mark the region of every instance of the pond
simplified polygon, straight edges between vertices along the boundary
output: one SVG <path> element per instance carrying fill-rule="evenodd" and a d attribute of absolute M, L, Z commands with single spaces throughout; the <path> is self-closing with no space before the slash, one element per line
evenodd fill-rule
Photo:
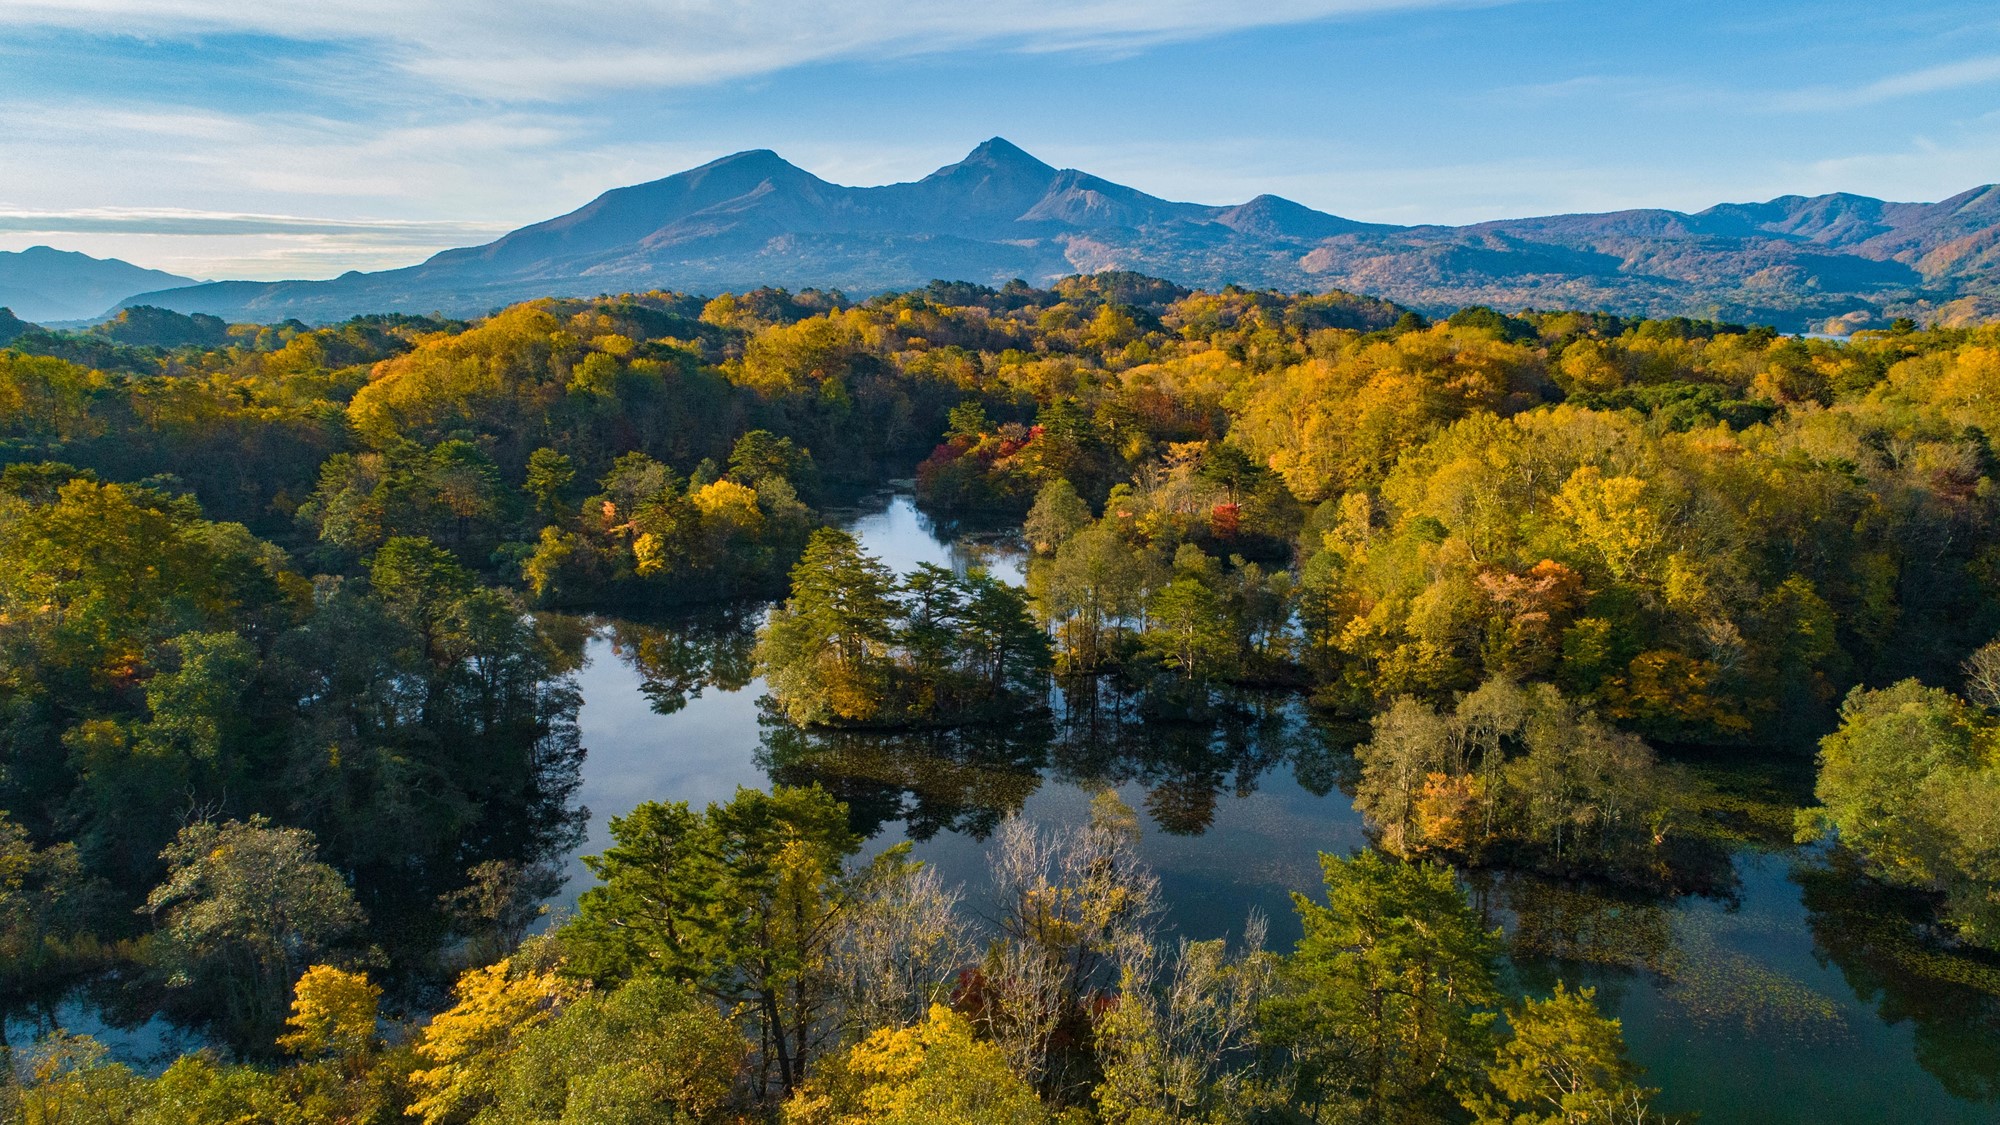
<path fill-rule="evenodd" d="M 1264 700 L 1214 730 L 1144 725 L 1119 699 L 1069 700 L 1051 723 L 1006 730 L 924 735 L 808 735 L 764 721 L 747 659 L 762 608 L 665 624 L 594 618 L 574 623 L 586 631 L 580 723 L 587 754 L 579 798 L 591 812 L 559 909 L 592 882 L 579 857 L 606 846 L 609 820 L 646 800 L 724 801 L 739 787 L 817 781 L 848 802 L 877 850 L 904 841 L 978 902 L 989 831 L 1012 810 L 1052 829 L 1083 823 L 1092 795 L 1108 783 L 1142 814 L 1144 853 L 1160 874 L 1171 926 L 1195 939 L 1237 934 L 1253 908 L 1271 917 L 1273 945 L 1286 949 L 1298 934 L 1288 895 L 1317 888 L 1319 852 L 1346 853 L 1366 843 L 1362 821 L 1338 783 L 1351 771 L 1351 732 L 1322 726 L 1291 701 Z M 1805 800 L 1808 780 L 1794 762 L 1695 765 L 1762 827 L 1722 858 L 1708 895 L 1648 896 L 1481 873 L 1471 879 L 1478 900 L 1509 936 L 1511 986 L 1528 992 L 1562 980 L 1596 987 L 1672 1112 L 1701 1110 L 1704 1123 L 2000 1121 L 2000 966 L 1943 951 L 1923 939 L 1921 909 L 1868 885 L 1832 854 L 1783 844 L 1788 808 Z M 901 573 L 921 562 L 988 567 L 1017 582 L 1022 559 L 1004 544 L 943 540 L 906 496 L 891 495 L 843 521 L 867 549 Z"/>

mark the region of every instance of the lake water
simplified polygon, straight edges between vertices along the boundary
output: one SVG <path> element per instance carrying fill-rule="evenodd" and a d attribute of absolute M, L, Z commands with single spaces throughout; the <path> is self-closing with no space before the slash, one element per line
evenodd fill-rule
<path fill-rule="evenodd" d="M 1365 844 L 1362 821 L 1337 783 L 1352 767 L 1343 747 L 1353 734 L 1320 726 L 1291 702 L 1266 701 L 1259 713 L 1211 731 L 1146 726 L 1117 700 L 1071 705 L 1053 727 L 951 734 L 811 736 L 760 721 L 761 682 L 749 677 L 746 648 L 762 611 L 661 625 L 588 619 L 580 723 L 587 754 L 580 797 L 591 813 L 583 855 L 606 846 L 609 820 L 645 800 L 726 801 L 738 787 L 818 781 L 848 801 L 872 835 L 870 852 L 903 841 L 976 899 L 984 872 L 986 833 L 1011 810 L 1053 829 L 1082 823 L 1093 794 L 1108 783 L 1143 815 L 1145 855 L 1160 873 L 1173 927 L 1197 939 L 1236 933 L 1253 907 L 1271 916 L 1273 945 L 1286 949 L 1298 934 L 1288 895 L 1317 889 L 1319 852 L 1345 853 Z M 1783 844 L 1785 806 L 1805 800 L 1807 779 L 1795 766 L 1697 764 L 1763 825 L 1721 862 L 1716 894 L 1649 898 L 1478 873 L 1471 878 L 1479 902 L 1510 935 L 1509 982 L 1519 991 L 1546 989 L 1556 978 L 1599 988 L 1599 1003 L 1623 1020 L 1629 1045 L 1673 1112 L 1700 1110 L 1706 1123 L 1976 1122 L 2000 1119 L 2000 963 L 1947 952 L 1924 938 L 1921 910 L 1872 889 L 1825 852 Z M 977 561 L 1018 582 L 1021 558 L 1003 547 L 941 540 L 907 497 L 894 496 L 846 520 L 865 548 L 902 573 L 925 561 L 962 568 Z M 565 904 L 592 880 L 573 856 Z"/>

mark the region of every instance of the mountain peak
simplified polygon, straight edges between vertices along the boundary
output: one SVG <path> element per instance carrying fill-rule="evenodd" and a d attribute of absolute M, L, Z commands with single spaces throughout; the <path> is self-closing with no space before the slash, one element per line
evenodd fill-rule
<path fill-rule="evenodd" d="M 976 146 L 960 164 L 1023 169 L 1052 174 L 1055 169 L 1002 137 L 995 136 Z"/>
<path fill-rule="evenodd" d="M 39 245 L 17 252 L 0 252 L 0 304 L 8 305 L 17 317 L 36 322 L 84 319 L 98 314 L 122 299 L 140 291 L 164 289 L 194 284 L 193 279 L 138 266 L 116 258 L 96 258 L 83 253 Z"/>
<path fill-rule="evenodd" d="M 1431 313 L 1471 303 L 1505 307 L 1600 307 L 1622 314 L 1718 316 L 1804 327 L 1856 309 L 1893 310 L 1934 294 L 1987 296 L 2000 288 L 2000 189 L 1977 189 L 1941 203 L 1889 203 L 1842 194 L 1716 206 L 1697 216 L 1662 210 L 1532 218 L 1456 227 L 1399 227 L 1351 221 L 1269 193 L 1232 206 L 1176 202 L 1076 170 L 1056 168 L 997 135 L 919 180 L 858 188 L 829 183 L 762 147 L 736 152 L 666 178 L 610 190 L 568 214 L 518 230 L 484 246 L 442 252 L 425 265 L 325 282 L 215 284 L 125 301 L 238 318 L 295 315 L 321 320 L 381 311 L 476 312 L 508 300 L 660 288 L 713 293 L 768 284 L 874 293 L 921 285 L 934 278 L 996 284 L 1018 277 L 1045 283 L 1083 269 L 1133 269 L 1186 285 L 1274 287 L 1287 291 L 1363 288 Z M 34 318 L 0 275 L 0 303 Z M 1771 276 L 1805 279 L 1773 286 Z"/>
<path fill-rule="evenodd" d="M 797 168 L 772 149 L 759 148 L 741 151 L 723 156 L 697 167 L 682 175 L 713 169 L 734 168 L 768 170 Z"/>

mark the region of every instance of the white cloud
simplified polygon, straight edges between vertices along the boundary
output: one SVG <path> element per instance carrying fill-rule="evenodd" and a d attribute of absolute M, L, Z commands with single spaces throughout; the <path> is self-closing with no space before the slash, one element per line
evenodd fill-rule
<path fill-rule="evenodd" d="M 396 241 L 456 239 L 503 233 L 507 229 L 480 222 L 326 218 L 170 208 L 85 208 L 49 211 L 0 211 L 0 232 L 184 235 L 334 235 L 356 239 L 386 239 Z"/>
<path fill-rule="evenodd" d="M 166 235 L 131 232 L 92 233 L 20 231 L 0 233 L 0 250 L 21 250 L 36 245 L 52 245 L 102 258 L 115 258 L 197 279 L 269 280 L 328 278 L 350 270 L 371 271 L 409 266 L 441 250 L 467 244 L 466 238 L 400 241 L 355 235 Z"/>
<path fill-rule="evenodd" d="M 1951 138 L 1918 135 L 1903 147 L 1873 151 L 1848 151 L 1777 170 L 1793 186 L 1786 190 L 1802 193 L 1837 191 L 1854 191 L 1894 200 L 1936 201 L 1941 183 L 1950 194 L 1995 182 L 2000 173 L 2000 115 L 1993 115 Z"/>
<path fill-rule="evenodd" d="M 322 211 L 368 214 L 388 219 L 476 216 L 499 223 L 516 216 L 544 217 L 552 200 L 577 205 L 599 191 L 571 185 L 572 177 L 588 182 L 604 159 L 588 149 L 595 122 L 575 115 L 469 111 L 457 106 L 387 124 L 284 112 L 240 115 L 195 108 L 134 108 L 121 103 L 51 105 L 20 101 L 0 104 L 0 116 L 12 124 L 0 137 L 0 166 L 9 170 L 0 187 L 0 211 L 63 212 L 95 208 L 130 208 L 133 185 L 144 183 L 147 207 L 235 213 L 292 215 Z"/>
<path fill-rule="evenodd" d="M 616 6 L 577 0 L 170 0 L 8 0 L 0 5 L 0 26 L 58 29 L 106 35 L 172 38 L 236 32 L 367 47 L 387 63 L 450 88 L 498 98 L 544 98 L 595 90 L 706 85 L 813 63 L 859 58 L 897 58 L 980 46 L 1025 51 L 1119 51 L 1255 28 L 1414 9 L 1485 6 L 1510 0 L 1264 0 L 1255 4 L 1216 3 L 1212 0 L 822 0 L 640 0 Z"/>
<path fill-rule="evenodd" d="M 1793 92 L 1778 98 L 1777 105 L 1782 109 L 1813 112 L 1864 107 L 1903 98 L 1950 91 L 2000 82 L 2000 55 L 1988 55 L 1937 65 L 1890 76 L 1855 87 L 1818 87 Z"/>
<path fill-rule="evenodd" d="M 506 230 L 578 206 L 605 188 L 630 179 L 631 151 L 579 141 L 594 123 L 567 116 L 473 111 L 463 119 L 440 115 L 385 125 L 286 113 L 239 116 L 200 109 L 71 103 L 59 107 L 19 101 L 0 104 L 0 117 L 14 123 L 0 138 L 0 250 L 46 243 L 189 275 L 270 279 L 312 277 L 409 265 L 443 248 L 481 243 Z M 717 154 L 697 151 L 661 151 L 660 175 Z"/>

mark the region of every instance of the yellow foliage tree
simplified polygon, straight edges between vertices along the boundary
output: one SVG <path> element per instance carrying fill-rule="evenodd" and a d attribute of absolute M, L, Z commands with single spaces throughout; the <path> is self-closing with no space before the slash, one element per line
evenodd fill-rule
<path fill-rule="evenodd" d="M 1642 577 L 1665 539 L 1658 513 L 1646 501 L 1644 480 L 1626 475 L 1607 477 L 1595 466 L 1586 465 L 1573 472 L 1554 499 L 1555 509 L 1574 529 L 1578 542 L 1598 553 L 1614 580 L 1624 581 Z"/>
<path fill-rule="evenodd" d="M 469 1120 L 496 1097 L 498 1082 L 514 1042 L 527 1031 L 544 1023 L 575 990 L 552 971 L 514 969 L 513 959 L 504 959 L 492 965 L 467 971 L 457 980 L 455 1005 L 434 1017 L 422 1033 L 415 1050 L 431 1067 L 412 1073 L 411 1080 L 418 1094 L 408 1111 L 428 1125 L 455 1125 Z"/>
<path fill-rule="evenodd" d="M 306 970 L 295 986 L 295 996 L 287 1026 L 293 1030 L 278 1039 L 278 1046 L 302 1058 L 334 1057 L 344 1060 L 357 1060 L 367 1055 L 373 1049 L 381 989 L 361 973 L 348 972 L 328 965 L 316 965 Z"/>
<path fill-rule="evenodd" d="M 1433 847 L 1460 854 L 1470 851 L 1481 838 L 1480 820 L 1487 799 L 1486 788 L 1480 778 L 1470 774 L 1452 775 L 1436 771 L 1427 773 L 1425 782 L 1414 803 L 1414 810 L 1417 832 L 1422 847 Z"/>
<path fill-rule="evenodd" d="M 762 524 L 762 514 L 758 506 L 758 494 L 755 489 L 726 479 L 712 481 L 690 494 L 690 499 L 706 520 L 726 524 L 732 528 L 754 533 Z"/>
<path fill-rule="evenodd" d="M 784 1107 L 784 1125 L 1038 1125 L 1049 1117 L 1027 1082 L 1009 1069 L 1000 1047 L 974 1039 L 969 1021 L 941 1005 L 933 1005 L 924 1023 L 910 1028 L 879 1030 L 841 1056 L 828 1060 Z"/>

